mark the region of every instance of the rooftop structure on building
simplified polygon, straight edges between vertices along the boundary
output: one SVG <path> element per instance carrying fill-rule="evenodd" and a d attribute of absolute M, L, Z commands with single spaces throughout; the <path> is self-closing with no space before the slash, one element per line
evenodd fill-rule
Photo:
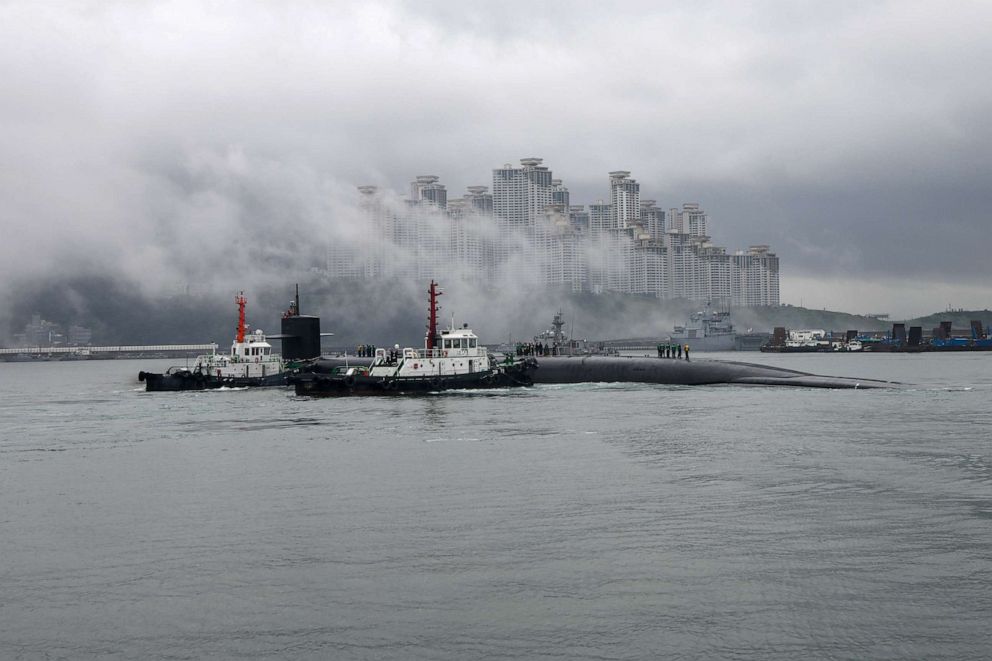
<path fill-rule="evenodd" d="M 419 175 L 410 185 L 411 196 L 410 199 L 415 202 L 430 204 L 442 209 L 446 207 L 447 203 L 447 192 L 445 186 L 439 183 L 439 177 L 436 175 Z"/>
<path fill-rule="evenodd" d="M 668 229 L 675 232 L 687 234 L 694 236 L 709 236 L 708 231 L 708 218 L 706 214 L 700 207 L 699 203 L 684 203 L 682 209 L 672 208 L 669 213 L 669 222 Z"/>
<path fill-rule="evenodd" d="M 630 171 L 617 170 L 609 173 L 610 198 L 613 228 L 628 228 L 640 223 L 640 186 L 636 180 L 630 178 Z"/>

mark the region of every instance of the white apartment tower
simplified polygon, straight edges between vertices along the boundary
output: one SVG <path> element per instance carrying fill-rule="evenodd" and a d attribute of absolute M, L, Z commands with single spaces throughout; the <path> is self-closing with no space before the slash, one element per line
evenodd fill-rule
<path fill-rule="evenodd" d="M 359 186 L 359 208 L 362 212 L 362 224 L 338 224 L 334 226 L 335 235 L 332 239 L 327 251 L 327 270 L 330 277 L 375 279 L 393 275 L 387 268 L 390 263 L 389 254 L 397 219 L 394 209 L 387 203 L 378 187 L 373 185 Z"/>
<path fill-rule="evenodd" d="M 614 171 L 609 173 L 609 179 L 613 227 L 620 229 L 631 227 L 640 222 L 640 204 L 639 185 L 636 180 L 629 178 L 630 171 Z"/>
<path fill-rule="evenodd" d="M 477 185 L 467 187 L 467 194 L 462 197 L 466 203 L 474 212 L 484 216 L 493 216 L 494 210 L 493 196 L 488 191 L 488 187 Z"/>
<path fill-rule="evenodd" d="M 546 285 L 556 288 L 565 288 L 575 292 L 583 291 L 586 280 L 585 263 L 582 252 L 582 235 L 570 224 L 568 207 L 560 204 L 553 204 L 546 207 L 546 223 L 538 234 L 544 234 L 542 256 L 546 260 L 542 270 Z"/>
<path fill-rule="evenodd" d="M 673 231 L 669 231 L 664 237 L 667 259 L 667 298 L 681 298 L 696 301 L 706 301 L 706 295 L 703 291 L 702 282 L 702 265 L 699 254 L 704 239 Z"/>
<path fill-rule="evenodd" d="M 642 200 L 640 206 L 640 223 L 651 238 L 655 240 L 661 240 L 665 230 L 665 212 L 658 207 L 655 200 Z"/>
<path fill-rule="evenodd" d="M 569 207 L 569 220 L 571 225 L 578 231 L 584 233 L 588 233 L 590 228 L 590 215 L 583 205 L 573 205 Z"/>
<path fill-rule="evenodd" d="M 508 164 L 493 170 L 493 208 L 499 236 L 496 258 L 499 268 L 505 268 L 522 278 L 535 283 L 547 282 L 548 276 L 547 271 L 553 233 L 548 225 L 546 210 L 552 203 L 552 174 L 541 158 L 522 158 L 518 168 Z"/>
<path fill-rule="evenodd" d="M 561 179 L 552 179 L 552 204 L 561 206 L 566 210 L 568 210 L 570 206 L 570 196 L 568 188 L 564 186 Z"/>
<path fill-rule="evenodd" d="M 601 199 L 594 203 L 589 205 L 588 218 L 589 229 L 592 234 L 601 234 L 606 233 L 613 229 L 617 229 L 613 222 L 612 206 Z"/>
<path fill-rule="evenodd" d="M 411 193 L 410 198 L 413 202 L 424 203 L 432 205 L 443 210 L 447 205 L 447 193 L 444 185 L 439 183 L 439 177 L 435 175 L 418 175 L 413 183 L 411 182 L 410 189 Z"/>
<path fill-rule="evenodd" d="M 701 209 L 699 203 L 684 203 L 682 209 L 672 208 L 669 213 L 668 222 L 668 230 L 695 236 L 709 236 L 708 231 L 708 218 L 706 213 Z"/>
<path fill-rule="evenodd" d="M 765 245 L 753 245 L 746 251 L 740 251 L 733 255 L 731 263 L 732 301 L 735 305 L 748 307 L 761 306 L 776 306 L 780 304 L 779 291 L 779 258 Z"/>
<path fill-rule="evenodd" d="M 523 158 L 519 168 L 508 164 L 493 170 L 493 196 L 494 212 L 498 220 L 510 228 L 521 230 L 533 230 L 539 219 L 543 218 L 546 207 L 552 203 L 552 174 L 546 166 L 541 165 L 542 158 Z"/>
<path fill-rule="evenodd" d="M 465 264 L 468 279 L 484 282 L 491 281 L 495 275 L 495 262 L 496 228 L 493 222 L 493 197 L 488 191 L 488 186 L 468 186 L 461 200 L 451 201 L 448 209 L 452 224 L 452 250 L 454 257 Z M 456 212 L 452 208 L 453 202 L 458 202 Z"/>
<path fill-rule="evenodd" d="M 646 232 L 637 236 L 633 248 L 631 263 L 631 293 L 655 296 L 659 298 L 667 298 L 667 259 L 666 250 L 660 241 L 652 240 Z"/>
<path fill-rule="evenodd" d="M 699 248 L 699 256 L 701 269 L 700 274 L 702 280 L 700 294 L 701 300 L 725 308 L 732 304 L 732 290 L 731 259 L 724 248 L 705 244 Z"/>

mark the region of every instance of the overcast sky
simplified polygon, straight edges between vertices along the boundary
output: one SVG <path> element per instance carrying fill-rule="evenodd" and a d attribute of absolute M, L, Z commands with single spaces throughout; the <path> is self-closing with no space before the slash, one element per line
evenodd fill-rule
<path fill-rule="evenodd" d="M 438 174 L 454 196 L 471 184 L 491 184 L 492 167 L 540 155 L 583 204 L 607 195 L 607 171 L 626 168 L 664 208 L 695 200 L 710 212 L 714 242 L 733 249 L 766 242 L 781 256 L 783 302 L 858 312 L 925 313 L 947 307 L 992 307 L 992 83 L 992 3 L 878 2 L 679 3 L 419 2 L 292 3 L 210 2 L 0 2 L 0 279 L 9 284 L 19 275 L 110 269 L 129 277 L 183 278 L 192 246 L 217 245 L 246 228 L 294 226 L 303 234 L 329 223 L 355 221 L 348 207 L 353 186 L 371 182 L 403 190 L 415 174 Z"/>

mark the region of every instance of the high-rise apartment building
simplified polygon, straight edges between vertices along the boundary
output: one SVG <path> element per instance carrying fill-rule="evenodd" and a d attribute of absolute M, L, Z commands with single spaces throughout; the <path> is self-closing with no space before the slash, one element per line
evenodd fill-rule
<path fill-rule="evenodd" d="M 703 242 L 701 238 L 678 232 L 670 231 L 663 236 L 667 259 L 667 298 L 682 298 L 695 301 L 708 301 L 708 292 L 703 290 L 702 273 L 702 265 L 699 254 Z"/>
<path fill-rule="evenodd" d="M 731 260 L 725 248 L 704 244 L 699 249 L 701 288 L 701 293 L 706 302 L 715 304 L 725 308 L 732 304 L 732 291 Z"/>
<path fill-rule="evenodd" d="M 477 185 L 467 187 L 467 193 L 463 197 L 468 206 L 476 213 L 485 216 L 493 217 L 494 209 L 493 195 L 488 192 L 488 187 Z"/>
<path fill-rule="evenodd" d="M 570 224 L 578 231 L 582 233 L 588 233 L 590 229 L 590 215 L 583 205 L 573 205 L 569 207 L 569 216 Z"/>
<path fill-rule="evenodd" d="M 659 298 L 667 298 L 667 253 L 662 243 L 653 239 L 647 234 L 643 233 L 638 236 L 632 250 L 630 267 L 631 277 L 631 288 L 630 293 L 653 296 Z"/>
<path fill-rule="evenodd" d="M 589 229 L 592 234 L 603 234 L 618 228 L 614 223 L 611 205 L 601 199 L 594 203 L 589 205 L 588 217 L 589 219 Z"/>
<path fill-rule="evenodd" d="M 655 200 L 641 200 L 640 209 L 640 223 L 651 238 L 660 242 L 665 231 L 665 212 L 658 207 Z"/>
<path fill-rule="evenodd" d="M 493 194 L 494 212 L 498 220 L 510 228 L 527 231 L 532 230 L 543 216 L 547 206 L 553 203 L 552 196 L 552 174 L 548 168 L 542 165 L 543 158 L 523 158 L 519 168 L 508 164 L 493 170 Z"/>
<path fill-rule="evenodd" d="M 779 260 L 767 245 L 753 245 L 746 251 L 739 251 L 732 256 L 731 266 L 732 288 L 732 301 L 734 305 L 749 307 L 758 306 L 776 306 L 780 304 L 779 289 Z"/>
<path fill-rule="evenodd" d="M 630 178 L 630 171 L 614 171 L 609 173 L 610 199 L 613 217 L 612 222 L 613 227 L 621 229 L 631 227 L 640 222 L 640 187 L 637 181 Z"/>
<path fill-rule="evenodd" d="M 449 201 L 447 209 L 449 270 L 458 273 L 462 279 L 481 284 L 491 282 L 493 275 L 492 255 L 494 235 L 491 213 L 487 214 L 479 210 L 473 203 L 473 195 L 471 192 L 461 198 Z"/>
<path fill-rule="evenodd" d="M 359 217 L 356 223 L 338 223 L 332 226 L 334 232 L 327 250 L 327 272 L 333 278 L 374 279 L 393 276 L 385 267 L 388 263 L 387 254 L 392 244 L 396 215 L 377 186 L 358 186 L 360 196 L 358 201 Z"/>
<path fill-rule="evenodd" d="M 546 207 L 546 223 L 538 232 L 541 242 L 542 271 L 545 285 L 554 288 L 564 288 L 576 292 L 583 291 L 586 287 L 586 269 L 582 251 L 582 233 L 574 228 L 570 222 L 568 207 L 560 204 L 553 204 Z"/>
<path fill-rule="evenodd" d="M 668 230 L 695 236 L 709 236 L 707 224 L 707 216 L 698 203 L 684 203 L 682 209 L 672 208 L 669 212 Z"/>
<path fill-rule="evenodd" d="M 552 204 L 561 206 L 567 210 L 570 206 L 570 196 L 568 188 L 564 186 L 561 179 L 552 179 Z"/>
<path fill-rule="evenodd" d="M 410 198 L 412 202 L 425 203 L 430 204 L 442 209 L 446 208 L 447 202 L 447 193 L 444 185 L 439 183 L 439 177 L 435 175 L 419 175 L 410 186 L 411 193 Z"/>

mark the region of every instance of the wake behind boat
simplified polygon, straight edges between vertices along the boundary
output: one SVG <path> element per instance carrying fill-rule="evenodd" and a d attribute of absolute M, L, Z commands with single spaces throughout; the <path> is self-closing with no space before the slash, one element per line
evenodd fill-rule
<path fill-rule="evenodd" d="M 297 396 L 323 396 L 373 394 L 413 394 L 459 389 L 503 388 L 533 385 L 532 373 L 537 364 L 533 359 L 515 360 L 511 357 L 499 364 L 479 342 L 478 338 L 468 326 L 437 331 L 437 297 L 441 294 L 432 280 L 429 291 L 430 302 L 428 331 L 423 349 L 410 348 L 376 349 L 372 363 L 365 365 L 336 365 L 325 371 L 315 370 L 290 376 L 288 382 L 294 385 Z"/>

